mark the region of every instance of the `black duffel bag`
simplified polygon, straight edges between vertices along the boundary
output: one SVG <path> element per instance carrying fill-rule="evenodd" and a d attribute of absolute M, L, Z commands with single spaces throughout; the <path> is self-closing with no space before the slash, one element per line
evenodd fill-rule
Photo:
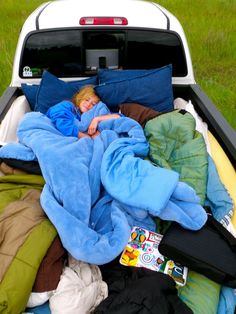
<path fill-rule="evenodd" d="M 171 225 L 164 235 L 159 245 L 159 250 L 161 254 L 201 274 L 218 283 L 229 287 L 236 288 L 236 240 L 232 234 L 210 215 L 208 215 L 208 219 L 205 225 L 199 231 L 193 231 L 185 229 L 175 222 L 171 223 Z"/>

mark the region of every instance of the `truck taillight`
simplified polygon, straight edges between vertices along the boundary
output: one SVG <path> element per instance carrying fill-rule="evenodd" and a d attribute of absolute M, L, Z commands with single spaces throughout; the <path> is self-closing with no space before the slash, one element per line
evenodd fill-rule
<path fill-rule="evenodd" d="M 80 25 L 126 25 L 128 24 L 128 20 L 126 18 L 122 17 L 84 17 L 80 18 Z"/>

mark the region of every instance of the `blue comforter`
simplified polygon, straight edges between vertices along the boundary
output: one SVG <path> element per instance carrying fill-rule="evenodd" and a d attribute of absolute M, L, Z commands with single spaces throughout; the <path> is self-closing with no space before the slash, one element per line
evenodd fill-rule
<path fill-rule="evenodd" d="M 113 120 L 104 121 L 99 124 L 100 135 L 93 139 L 89 138 L 78 139 L 74 137 L 64 137 L 44 114 L 33 112 L 25 115 L 18 129 L 19 144 L 9 144 L 0 149 L 0 158 L 16 158 L 24 160 L 38 160 L 46 183 L 41 195 L 41 205 L 49 218 L 55 226 L 65 247 L 74 258 L 90 263 L 99 265 L 109 262 L 119 255 L 125 246 L 129 237 L 132 226 L 137 225 L 153 230 L 155 226 L 152 217 L 157 216 L 166 220 L 175 220 L 185 227 L 191 229 L 196 230 L 202 227 L 206 220 L 206 213 L 199 204 L 199 199 L 196 195 L 195 191 L 186 184 L 179 182 L 179 175 L 174 171 L 153 166 L 150 162 L 144 159 L 148 152 L 149 147 L 141 127 L 138 123 L 131 119 L 124 117 Z"/>

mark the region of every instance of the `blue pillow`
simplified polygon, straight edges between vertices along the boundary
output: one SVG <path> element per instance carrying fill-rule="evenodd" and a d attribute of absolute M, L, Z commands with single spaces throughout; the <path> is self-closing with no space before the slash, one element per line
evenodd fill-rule
<path fill-rule="evenodd" d="M 42 113 L 46 113 L 49 108 L 54 105 L 64 100 L 71 100 L 72 96 L 84 85 L 97 85 L 97 75 L 90 78 L 72 82 L 65 82 L 59 79 L 48 71 L 44 71 L 40 85 L 37 93 L 36 100 L 36 104 L 34 110 Z"/>
<path fill-rule="evenodd" d="M 98 72 L 98 78 L 99 84 L 108 83 L 117 81 L 126 80 L 132 78 L 134 78 L 138 76 L 142 76 L 142 75 L 151 73 L 159 69 L 153 69 L 147 70 L 143 69 L 125 70 L 121 70 L 103 69 L 99 69 Z"/>
<path fill-rule="evenodd" d="M 124 80 L 113 82 L 106 83 L 96 86 L 95 89 L 101 100 L 105 103 L 111 108 L 123 103 L 138 103 L 145 106 L 149 107 L 157 111 L 162 112 L 168 112 L 174 110 L 173 103 L 172 74 L 172 65 L 167 65 L 167 66 L 151 71 L 145 74 Z"/>
<path fill-rule="evenodd" d="M 34 110 L 36 101 L 36 97 L 39 87 L 39 85 L 29 85 L 24 83 L 20 85 L 22 86 L 21 87 L 23 92 L 29 104 L 32 111 Z"/>

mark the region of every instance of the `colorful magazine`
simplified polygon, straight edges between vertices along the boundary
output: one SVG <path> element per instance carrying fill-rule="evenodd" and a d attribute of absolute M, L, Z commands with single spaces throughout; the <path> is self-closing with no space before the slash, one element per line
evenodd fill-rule
<path fill-rule="evenodd" d="M 184 286 L 186 283 L 188 270 L 187 267 L 179 265 L 179 264 L 165 257 L 158 251 L 158 247 L 160 242 L 162 238 L 162 234 L 155 233 L 139 227 L 133 227 L 131 233 L 128 243 L 125 248 L 120 258 L 120 262 L 122 265 L 129 266 L 142 267 L 150 269 L 156 271 L 160 271 L 171 276 L 179 286 Z"/>

